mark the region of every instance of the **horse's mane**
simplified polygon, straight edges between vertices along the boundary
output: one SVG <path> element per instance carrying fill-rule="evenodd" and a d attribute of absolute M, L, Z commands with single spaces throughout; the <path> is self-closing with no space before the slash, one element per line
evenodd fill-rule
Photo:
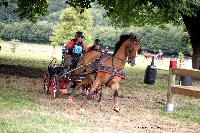
<path fill-rule="evenodd" d="M 132 38 L 134 40 L 139 42 L 139 41 L 136 35 L 135 35 L 131 33 L 132 34 L 128 34 L 122 35 L 120 36 L 120 40 L 116 43 L 115 48 L 113 55 L 115 55 L 123 43 L 125 41 L 130 38 Z"/>

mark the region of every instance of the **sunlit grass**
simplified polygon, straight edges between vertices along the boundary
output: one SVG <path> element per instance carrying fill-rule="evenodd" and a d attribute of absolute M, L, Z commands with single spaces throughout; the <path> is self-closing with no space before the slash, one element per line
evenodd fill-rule
<path fill-rule="evenodd" d="M 200 124 L 200 100 L 192 98 L 192 97 L 176 95 L 175 100 L 175 111 L 171 112 L 167 112 L 163 109 L 161 112 L 161 115 L 167 116 L 174 119 L 178 119 L 182 121 L 188 122 L 192 122 L 195 123 Z"/>
<path fill-rule="evenodd" d="M 61 115 L 57 114 L 59 113 L 52 112 L 51 107 L 34 102 L 31 97 L 23 92 L 12 86 L 0 84 L 1 91 L 0 96 L 0 109 L 1 107 L 0 114 L 0 131 L 3 132 L 70 132 L 70 133 L 79 131 L 90 132 L 94 132 L 97 130 L 93 127 L 88 126 L 90 125 L 86 125 L 83 123 L 77 122 L 73 120 L 66 118 Z"/>
<path fill-rule="evenodd" d="M 15 53 L 12 53 L 10 49 L 10 45 L 9 42 L 3 42 L 2 44 L 1 42 L 2 49 L 0 53 L 0 64 L 18 65 L 30 67 L 41 68 L 46 68 L 49 63 L 52 59 L 52 55 L 58 59 L 58 64 L 61 60 L 61 47 L 59 46 L 54 49 L 53 48 L 53 47 L 48 44 L 44 45 L 31 44 L 25 43 L 20 43 L 20 44 L 17 48 Z"/>
<path fill-rule="evenodd" d="M 49 110 L 48 106 L 42 105 L 38 103 L 33 102 L 29 96 L 20 91 L 14 86 L 7 86 L 0 84 L 1 91 L 0 96 L 1 117 L 0 122 L 0 131 L 11 132 L 19 132 L 23 131 L 30 132 L 72 132 L 79 131 L 83 129 L 86 131 L 92 132 L 93 129 L 87 127 L 82 123 L 75 122 L 69 119 L 63 119 L 62 117 L 55 114 L 50 111 L 44 111 Z M 136 60 L 136 65 L 132 67 L 126 64 L 125 70 L 126 74 L 126 79 L 122 81 L 120 91 L 123 93 L 124 97 L 129 96 L 134 96 L 134 93 L 137 92 L 146 93 L 146 91 L 166 96 L 167 93 L 168 75 L 168 71 L 158 70 L 157 72 L 156 81 L 154 85 L 144 84 L 144 75 L 146 66 L 151 64 L 151 59 L 145 60 L 142 55 L 139 55 Z M 20 45 L 17 49 L 15 54 L 11 53 L 9 48 L 8 43 L 5 43 L 2 48 L 0 55 L 0 64 L 5 64 L 20 65 L 24 66 L 40 68 L 45 69 L 51 60 L 52 48 L 51 46 L 36 45 L 32 46 L 27 46 L 27 44 Z M 200 124 L 200 105 L 200 101 L 190 97 L 176 96 L 176 102 L 179 106 L 177 106 L 175 111 L 171 113 L 168 113 L 163 110 L 162 109 L 160 114 L 174 119 L 183 120 L 188 122 L 192 122 Z M 163 60 L 155 60 L 155 66 L 168 69 L 169 65 L 169 58 Z M 56 47 L 56 51 L 58 59 L 61 60 L 61 51 L 60 47 Z M 200 82 L 194 79 L 193 84 L 199 86 L 200 86 Z M 166 100 L 166 97 L 162 98 Z"/>

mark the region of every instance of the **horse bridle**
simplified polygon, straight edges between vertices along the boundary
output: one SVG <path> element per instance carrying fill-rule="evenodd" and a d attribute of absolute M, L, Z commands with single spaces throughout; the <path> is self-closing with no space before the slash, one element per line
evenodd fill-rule
<path fill-rule="evenodd" d="M 131 52 L 132 54 L 133 46 L 136 44 L 133 42 L 139 42 L 133 38 L 131 38 L 130 42 L 129 40 L 128 49 L 128 55 L 129 53 L 128 58 L 130 58 Z"/>

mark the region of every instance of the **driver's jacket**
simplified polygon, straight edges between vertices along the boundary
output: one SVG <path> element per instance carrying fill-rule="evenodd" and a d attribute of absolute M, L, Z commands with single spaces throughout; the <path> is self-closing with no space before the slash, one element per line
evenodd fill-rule
<path fill-rule="evenodd" d="M 79 56 L 83 54 L 85 52 L 86 48 L 85 44 L 83 42 L 81 43 L 75 43 L 74 40 L 70 41 L 65 47 L 68 51 L 68 53 L 66 54 L 72 55 Z"/>

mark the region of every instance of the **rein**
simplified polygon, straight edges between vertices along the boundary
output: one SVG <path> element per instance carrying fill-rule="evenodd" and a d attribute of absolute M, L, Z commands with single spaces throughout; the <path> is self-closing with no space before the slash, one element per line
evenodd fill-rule
<path fill-rule="evenodd" d="M 69 71 L 65 70 L 64 74 L 62 76 L 66 74 L 69 74 L 81 68 L 85 67 L 86 69 L 86 66 L 91 65 L 93 63 L 89 63 L 85 65 L 83 65 L 81 66 L 76 68 Z"/>

